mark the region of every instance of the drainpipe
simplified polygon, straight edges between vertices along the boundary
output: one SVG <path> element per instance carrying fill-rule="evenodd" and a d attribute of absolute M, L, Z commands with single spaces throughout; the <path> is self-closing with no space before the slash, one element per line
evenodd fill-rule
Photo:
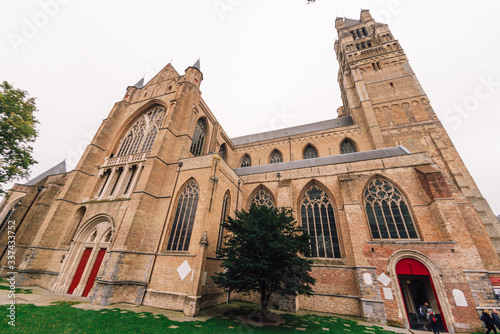
<path fill-rule="evenodd" d="M 157 255 L 158 254 L 160 250 L 161 244 L 167 223 L 172 202 L 173 202 L 174 198 L 175 191 L 181 168 L 183 164 L 182 162 L 178 162 L 178 168 L 177 173 L 172 192 L 171 200 L 170 201 L 167 209 L 167 213 L 164 222 L 161 235 L 154 255 L 153 262 L 151 268 L 148 273 L 148 279 L 146 285 L 142 294 L 141 299 L 139 305 L 142 305 L 144 300 L 147 289 L 151 281 L 152 273 L 154 269 L 156 263 Z"/>

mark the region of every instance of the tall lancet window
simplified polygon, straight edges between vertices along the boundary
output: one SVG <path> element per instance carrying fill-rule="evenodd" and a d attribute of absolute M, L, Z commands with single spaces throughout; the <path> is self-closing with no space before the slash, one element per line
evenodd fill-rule
<path fill-rule="evenodd" d="M 276 207 L 272 196 L 266 189 L 262 188 L 260 188 L 254 195 L 251 201 L 251 204 L 255 204 L 258 206 L 266 206 L 272 208 Z"/>
<path fill-rule="evenodd" d="M 409 207 L 406 200 L 402 194 L 393 184 L 386 180 L 376 176 L 368 185 L 364 193 L 365 207 L 370 228 L 373 239 L 417 239 L 418 235 L 410 213 Z"/>
<path fill-rule="evenodd" d="M 20 205 L 21 201 L 19 201 L 13 205 L 8 211 L 6 215 L 2 221 L 0 225 L 0 232 L 2 231 L 4 227 L 12 216 L 16 210 L 19 205 Z"/>
<path fill-rule="evenodd" d="M 174 219 L 167 247 L 167 251 L 188 251 L 190 240 L 196 212 L 199 196 L 199 189 L 196 181 L 191 180 L 184 188 L 180 194 Z"/>
<path fill-rule="evenodd" d="M 333 205 L 331 200 L 324 190 L 315 185 L 311 185 L 306 191 L 301 203 L 301 219 L 303 228 L 310 236 L 310 245 L 313 257 L 322 258 L 341 258 L 340 248 L 336 225 Z"/>
<path fill-rule="evenodd" d="M 132 126 L 125 136 L 116 155 L 117 156 L 123 156 L 131 154 L 147 152 L 151 150 L 158 131 L 160 128 L 165 115 L 165 109 L 162 107 L 156 107 L 141 115 L 137 121 Z"/>
<path fill-rule="evenodd" d="M 357 152 L 356 147 L 353 142 L 349 139 L 346 139 L 341 143 L 340 148 L 341 154 L 352 153 Z"/>
<path fill-rule="evenodd" d="M 219 231 L 216 250 L 218 252 L 222 249 L 224 242 L 224 230 L 223 223 L 225 222 L 227 215 L 228 210 L 229 212 L 229 191 L 227 191 L 224 196 L 220 220 Z"/>
<path fill-rule="evenodd" d="M 203 153 L 202 152 L 204 141 L 206 134 L 206 126 L 204 118 L 200 118 L 197 123 L 195 129 L 193 136 L 192 143 L 190 150 L 191 153 L 195 156 L 199 156 Z"/>

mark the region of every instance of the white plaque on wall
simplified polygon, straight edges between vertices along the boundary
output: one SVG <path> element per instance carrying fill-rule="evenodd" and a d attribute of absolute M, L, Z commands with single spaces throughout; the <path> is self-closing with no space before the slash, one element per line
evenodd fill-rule
<path fill-rule="evenodd" d="M 467 307 L 468 305 L 465 297 L 463 292 L 461 290 L 455 289 L 453 290 L 453 294 L 456 306 L 462 306 Z"/>
<path fill-rule="evenodd" d="M 186 259 L 177 269 L 177 271 L 182 281 L 189 273 L 190 273 L 191 269 Z"/>
<path fill-rule="evenodd" d="M 390 300 L 394 299 L 393 298 L 393 296 L 391 288 L 384 287 L 383 290 L 385 299 Z"/>
<path fill-rule="evenodd" d="M 383 273 L 378 277 L 378 281 L 380 281 L 384 286 L 388 286 L 391 282 L 392 280 L 384 273 Z"/>
<path fill-rule="evenodd" d="M 372 277 L 370 273 L 363 273 L 363 276 L 365 284 L 370 285 L 372 285 L 373 281 L 372 282 Z"/>

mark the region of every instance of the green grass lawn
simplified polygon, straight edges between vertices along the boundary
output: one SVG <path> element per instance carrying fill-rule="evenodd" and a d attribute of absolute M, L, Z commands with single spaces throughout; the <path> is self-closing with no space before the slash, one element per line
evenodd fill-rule
<path fill-rule="evenodd" d="M 139 313 L 118 309 L 87 310 L 71 307 L 72 303 L 60 302 L 50 306 L 37 306 L 30 304 L 16 304 L 16 327 L 7 324 L 8 318 L 1 316 L 0 333 L 98 333 L 102 334 L 107 333 L 206 333 L 295 333 L 303 331 L 309 333 L 393 333 L 376 326 L 362 326 L 353 321 L 329 316 L 308 315 L 300 316 L 289 314 L 282 314 L 285 323 L 279 326 L 268 326 L 258 327 L 236 321 L 231 318 L 234 314 L 221 317 L 212 318 L 206 321 L 196 321 L 176 322 L 162 315 L 155 315 L 145 312 Z M 0 305 L 0 309 L 7 315 L 6 305 Z M 251 313 L 256 311 L 246 310 Z"/>

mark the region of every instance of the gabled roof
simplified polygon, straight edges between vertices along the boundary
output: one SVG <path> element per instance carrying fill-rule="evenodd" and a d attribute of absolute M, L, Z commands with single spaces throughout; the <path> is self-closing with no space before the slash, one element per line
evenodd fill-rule
<path fill-rule="evenodd" d="M 26 183 L 23 185 L 33 185 L 37 183 L 43 179 L 48 176 L 53 175 L 64 173 L 66 173 L 66 164 L 65 160 L 60 163 L 47 170 L 43 173 L 30 180 Z"/>

